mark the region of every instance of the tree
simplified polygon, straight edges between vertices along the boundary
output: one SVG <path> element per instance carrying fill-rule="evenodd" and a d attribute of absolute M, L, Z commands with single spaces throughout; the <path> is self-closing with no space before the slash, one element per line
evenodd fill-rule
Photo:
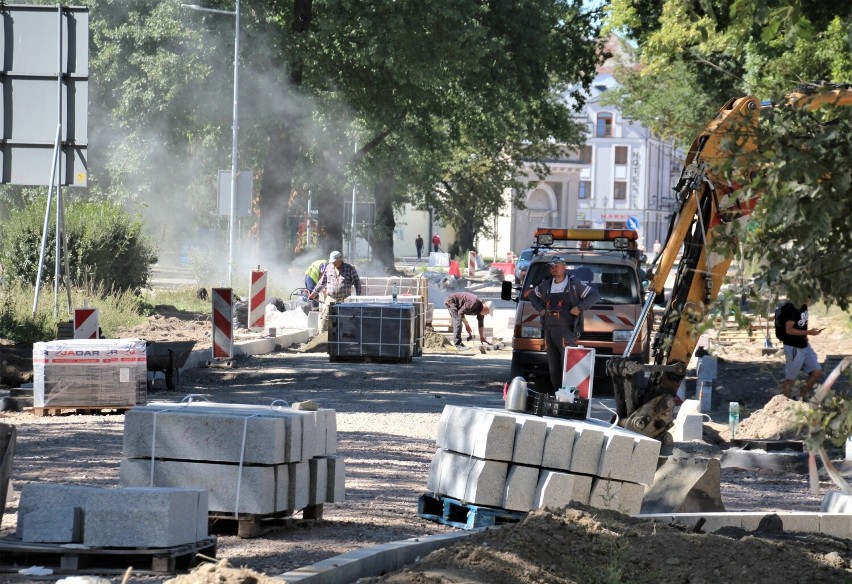
<path fill-rule="evenodd" d="M 852 81 L 852 14 L 846 1 L 802 2 L 791 0 L 752 0 L 687 2 L 667 0 L 661 3 L 613 0 L 608 16 L 608 26 L 636 41 L 639 65 L 634 69 L 622 68 L 617 75 L 625 87 L 617 94 L 624 111 L 659 134 L 677 136 L 682 144 L 691 142 L 699 127 L 709 122 L 728 99 L 749 94 L 782 107 L 786 95 L 805 82 Z M 852 246 L 847 206 L 850 200 L 849 151 L 849 112 L 778 107 L 763 111 L 754 139 L 758 149 L 736 168 L 712 169 L 742 187 L 737 196 L 742 200 L 760 196 L 752 222 L 735 233 L 747 257 L 758 260 L 757 286 L 780 294 L 806 291 L 847 308 L 848 261 Z M 731 239 L 720 238 L 720 244 L 731 245 Z"/>
<path fill-rule="evenodd" d="M 394 208 L 446 182 L 459 200 L 484 202 L 476 208 L 492 209 L 492 199 L 503 195 L 523 160 L 544 156 L 553 143 L 578 143 L 579 134 L 563 96 L 572 86 L 576 104 L 599 56 L 596 13 L 583 9 L 581 0 L 539 0 L 518 4 L 481 0 L 454 0 L 426 7 L 414 0 L 380 0 L 368 3 L 328 0 L 242 0 L 240 84 L 240 167 L 258 167 L 256 196 L 260 219 L 255 229 L 264 240 L 280 242 L 273 249 L 286 250 L 294 216 L 310 194 L 324 224 L 322 247 L 338 247 L 347 226 L 342 224 L 341 201 L 358 184 L 361 196 L 375 198 L 380 224 L 374 232 L 374 254 L 390 265 L 393 255 Z M 110 196 L 144 209 L 148 218 L 171 227 L 156 235 L 161 240 L 184 238 L 198 229 L 224 227 L 224 220 L 215 214 L 215 172 L 229 162 L 233 20 L 226 16 L 185 10 L 177 0 L 84 0 L 91 13 L 93 123 L 90 177 Z M 494 174 L 483 184 L 481 166 L 459 164 L 466 159 L 490 162 Z M 231 11 L 233 0 L 210 0 L 205 6 Z M 204 217 L 187 228 L 186 217 Z M 475 235 L 479 221 L 466 228 Z"/>
<path fill-rule="evenodd" d="M 753 179 L 743 186 L 740 196 L 745 200 L 755 196 L 760 197 L 752 222 L 741 227 L 737 234 L 744 243 L 744 255 L 755 260 L 759 267 L 756 277 L 759 286 L 765 285 L 771 290 L 801 298 L 808 294 L 821 298 L 828 304 L 836 303 L 845 310 L 850 306 L 849 291 L 852 287 L 852 171 L 848 162 L 852 156 L 852 107 L 824 108 L 818 111 L 786 108 L 766 112 L 756 136 L 760 150 L 745 162 L 753 171 Z"/>
<path fill-rule="evenodd" d="M 842 81 L 852 79 L 852 44 L 848 32 L 852 17 L 845 1 L 804 3 L 793 0 L 754 0 L 685 2 L 674 0 L 661 2 L 614 0 L 608 10 L 607 27 L 637 43 L 638 67 L 622 67 L 616 75 L 624 87 L 612 96 L 619 96 L 618 104 L 633 117 L 661 135 L 676 136 L 681 144 L 688 144 L 707 120 L 711 119 L 722 105 L 731 98 L 743 95 L 755 95 L 761 99 L 791 91 L 803 82 Z"/>

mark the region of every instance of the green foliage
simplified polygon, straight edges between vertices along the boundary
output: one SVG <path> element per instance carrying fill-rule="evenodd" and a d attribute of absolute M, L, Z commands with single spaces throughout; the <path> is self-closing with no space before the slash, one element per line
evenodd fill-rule
<path fill-rule="evenodd" d="M 34 287 L 19 283 L 7 283 L 0 285 L 0 338 L 7 339 L 15 343 L 27 343 L 50 340 L 55 337 L 56 322 L 47 308 L 43 307 L 33 317 L 32 310 Z"/>
<path fill-rule="evenodd" d="M 709 121 L 729 98 L 752 94 L 764 100 L 792 91 L 804 82 L 849 82 L 852 78 L 852 38 L 849 34 L 852 17 L 847 1 L 803 2 L 795 0 L 753 0 L 684 2 L 680 0 L 666 0 L 659 2 L 616 0 L 609 5 L 607 27 L 638 43 L 638 67 L 631 65 L 621 69 L 617 76 L 626 86 L 618 95 L 619 106 L 644 125 L 663 135 L 675 135 L 681 144 L 689 143 L 696 133 L 695 122 Z"/>
<path fill-rule="evenodd" d="M 785 291 L 788 295 L 803 296 L 809 293 L 829 305 L 835 303 L 845 310 L 849 307 L 849 291 L 852 287 L 852 170 L 848 162 L 852 156 L 852 111 L 848 108 L 823 108 L 819 111 L 785 108 L 766 113 L 757 136 L 759 150 L 744 162 L 746 167 L 754 169 L 751 180 L 741 188 L 740 197 L 745 200 L 755 196 L 761 197 L 752 220 L 758 226 L 751 230 L 745 225 L 738 227 L 745 255 L 757 261 L 755 281 L 758 288 Z M 729 172 L 738 174 L 736 169 L 730 167 Z"/>
<path fill-rule="evenodd" d="M 139 220 L 130 218 L 121 207 L 112 203 L 86 202 L 74 202 L 65 209 L 65 223 L 67 234 L 69 277 L 72 287 L 99 288 L 120 291 L 139 289 L 147 285 L 150 274 L 150 265 L 157 260 L 151 244 L 142 233 L 142 225 Z M 47 201 L 43 198 L 13 212 L 2 225 L 5 236 L 0 243 L 0 264 L 5 278 L 18 282 L 36 283 L 46 205 Z M 55 203 L 50 212 L 42 280 L 45 284 L 52 282 L 55 262 L 56 237 Z"/>
<path fill-rule="evenodd" d="M 807 441 L 810 452 L 823 447 L 826 442 L 841 448 L 852 435 L 852 398 L 840 395 L 834 392 L 829 392 L 822 402 L 804 412 L 805 425 L 809 428 Z"/>

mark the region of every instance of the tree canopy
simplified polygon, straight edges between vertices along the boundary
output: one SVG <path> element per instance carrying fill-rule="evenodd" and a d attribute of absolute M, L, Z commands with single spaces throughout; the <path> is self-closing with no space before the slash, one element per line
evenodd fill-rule
<path fill-rule="evenodd" d="M 634 45 L 636 65 L 620 67 L 617 76 L 624 86 L 609 96 L 625 113 L 662 135 L 673 137 L 685 146 L 733 96 L 753 95 L 777 106 L 763 111 L 759 128 L 749 128 L 759 148 L 739 167 L 714 169 L 741 186 L 740 199 L 760 198 L 752 220 L 738 234 L 744 255 L 757 263 L 757 285 L 776 294 L 802 295 L 805 291 L 846 308 L 852 281 L 849 207 L 852 201 L 849 142 L 852 131 L 849 97 L 846 107 L 813 109 L 785 106 L 785 95 L 808 83 L 819 92 L 820 85 L 852 83 L 852 12 L 847 1 L 803 2 L 796 0 L 666 0 L 662 2 L 613 0 L 608 9 L 607 28 L 620 33 Z"/>
<path fill-rule="evenodd" d="M 426 5 L 416 0 L 379 0 L 367 3 L 344 0 L 242 0 L 240 30 L 239 167 L 255 169 L 255 225 L 246 226 L 280 249 L 293 245 L 294 216 L 304 216 L 308 195 L 319 210 L 324 248 L 337 247 L 346 231 L 341 208 L 356 186 L 359 199 L 376 201 L 378 223 L 372 242 L 374 255 L 392 266 L 394 211 L 405 203 L 435 209 L 462 234 L 466 246 L 491 223 L 526 163 L 538 168 L 558 144 L 578 145 L 583 137 L 572 119 L 572 107 L 582 105 L 582 89 L 590 82 L 601 53 L 598 11 L 586 9 L 582 0 L 535 0 L 518 4 L 491 0 L 454 0 Z M 222 233 L 226 220 L 216 214 L 216 171 L 230 166 L 234 16 L 189 10 L 178 0 L 79 0 L 89 8 L 91 36 L 90 183 L 93 196 L 105 196 L 142 209 L 161 241 L 201 237 L 205 231 Z M 233 0 L 209 0 L 204 7 L 233 11 Z"/>

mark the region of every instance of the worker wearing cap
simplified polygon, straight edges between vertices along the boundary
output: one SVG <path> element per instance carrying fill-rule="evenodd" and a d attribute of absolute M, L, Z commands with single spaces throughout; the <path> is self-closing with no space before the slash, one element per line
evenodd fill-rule
<path fill-rule="evenodd" d="M 564 362 L 564 346 L 576 346 L 578 335 L 582 330 L 583 310 L 589 308 L 600 300 L 600 295 L 594 287 L 567 273 L 565 261 L 561 258 L 555 257 L 549 264 L 551 277 L 543 280 L 537 285 L 530 297 L 531 304 L 541 315 L 544 332 L 544 340 L 546 347 L 549 374 L 553 392 L 561 387 Z"/>
<path fill-rule="evenodd" d="M 361 283 L 356 269 L 350 264 L 344 263 L 342 254 L 338 251 L 334 251 L 330 254 L 328 263 L 323 273 L 309 297 L 312 299 L 324 290 L 325 296 L 319 318 L 319 333 L 324 332 L 328 327 L 328 321 L 331 306 L 346 299 L 351 294 L 354 286 L 356 295 L 361 295 Z"/>
<path fill-rule="evenodd" d="M 456 292 L 447 296 L 445 300 L 445 305 L 450 314 L 452 321 L 454 343 L 457 348 L 464 348 L 461 337 L 462 321 L 464 315 L 476 315 L 478 323 L 479 335 L 481 343 L 487 343 L 484 331 L 484 315 L 493 314 L 494 307 L 493 302 L 489 301 L 484 302 L 475 295 L 469 292 Z"/>

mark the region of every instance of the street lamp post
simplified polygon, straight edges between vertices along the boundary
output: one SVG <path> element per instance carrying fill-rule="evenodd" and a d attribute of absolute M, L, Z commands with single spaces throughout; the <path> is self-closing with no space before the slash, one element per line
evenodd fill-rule
<path fill-rule="evenodd" d="M 233 79 L 232 142 L 230 190 L 228 273 L 228 286 L 233 287 L 234 250 L 235 246 L 235 228 L 238 160 L 238 109 L 240 24 L 240 0 L 236 0 L 235 11 L 229 11 L 203 7 L 192 4 L 182 4 L 183 7 L 194 10 L 215 13 L 230 15 L 235 17 L 234 50 Z"/>

